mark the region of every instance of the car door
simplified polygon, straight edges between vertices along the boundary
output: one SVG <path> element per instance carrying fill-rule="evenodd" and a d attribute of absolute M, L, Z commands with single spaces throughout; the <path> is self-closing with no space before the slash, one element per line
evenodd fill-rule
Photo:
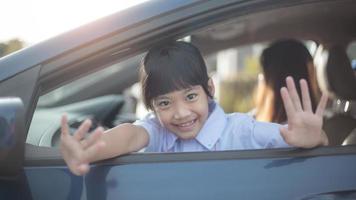
<path fill-rule="evenodd" d="M 23 144 L 25 151 L 24 159 L 17 157 L 23 167 L 12 178 L 12 182 L 7 178 L 2 179 L 0 196 L 9 199 L 180 199 L 285 199 L 355 198 L 356 189 L 356 146 L 334 147 L 324 147 L 306 150 L 293 148 L 261 150 L 241 150 L 217 152 L 159 153 L 135 153 L 91 164 L 91 171 L 86 176 L 76 176 L 70 173 L 56 147 L 51 146 L 53 140 L 59 136 L 59 117 L 65 108 L 61 107 L 60 111 L 42 115 L 54 120 L 47 124 L 45 130 L 54 130 L 36 135 L 38 142 Z M 182 38 L 191 32 L 229 18 L 268 9 L 292 6 L 298 4 L 308 3 L 312 1 L 291 1 L 287 2 L 267 1 L 223 1 L 152 1 L 88 25 L 23 51 L 18 54 L 0 61 L 0 68 L 9 70 L 0 75 L 1 84 L 0 89 L 2 96 L 16 96 L 21 98 L 24 104 L 25 129 L 23 133 L 31 132 L 31 123 L 36 120 L 35 115 L 40 97 L 75 80 L 119 63 L 123 63 L 145 52 L 155 43 Z M 129 70 L 118 73 L 123 85 L 132 83 L 130 78 L 137 79 L 137 73 L 129 74 L 137 69 L 137 65 L 127 65 Z M 87 108 L 99 107 L 107 104 L 107 98 L 97 104 L 90 102 L 82 110 L 75 106 L 76 114 L 81 113 L 80 117 L 88 117 Z M 63 101 L 64 105 L 77 102 L 83 102 L 88 96 L 73 100 Z M 8 184 L 12 184 L 12 193 L 8 193 Z M 104 95 L 93 88 L 95 95 Z M 79 118 L 77 114 L 72 119 Z M 2 159 L 1 163 L 7 162 Z"/>

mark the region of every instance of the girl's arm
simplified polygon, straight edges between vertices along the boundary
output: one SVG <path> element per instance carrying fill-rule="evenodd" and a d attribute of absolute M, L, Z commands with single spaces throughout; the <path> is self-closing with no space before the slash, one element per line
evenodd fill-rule
<path fill-rule="evenodd" d="M 61 122 L 61 139 L 60 150 L 63 157 L 71 172 L 77 175 L 83 175 L 89 171 L 89 164 L 95 161 L 106 159 L 140 150 L 148 144 L 149 136 L 144 128 L 130 124 L 122 124 L 104 133 L 104 129 L 100 127 L 93 131 L 88 138 L 84 138 L 85 135 L 91 127 L 91 120 L 85 120 L 74 134 L 73 137 L 69 132 L 67 121 L 67 117 L 64 115 Z"/>
<path fill-rule="evenodd" d="M 284 126 L 280 128 L 281 135 L 288 144 L 297 147 L 310 148 L 322 145 L 324 146 L 328 145 L 328 139 L 325 133 L 322 129 L 323 115 L 326 105 L 328 97 L 324 94 L 322 96 L 315 112 L 313 112 L 309 93 L 307 83 L 304 79 L 300 80 L 300 84 L 301 90 L 302 95 L 301 100 L 296 90 L 293 79 L 291 77 L 287 77 L 286 81 L 287 85 L 287 88 L 283 87 L 281 90 L 282 99 L 286 112 L 288 124 L 287 128 Z"/>

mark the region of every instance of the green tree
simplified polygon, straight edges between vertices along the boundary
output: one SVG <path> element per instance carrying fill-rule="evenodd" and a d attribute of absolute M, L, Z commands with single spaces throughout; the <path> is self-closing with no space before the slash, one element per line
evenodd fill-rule
<path fill-rule="evenodd" d="M 17 51 L 21 49 L 25 46 L 25 44 L 22 40 L 18 39 L 12 39 L 5 42 L 1 43 L 0 44 L 0 57 L 2 57 L 13 52 Z"/>

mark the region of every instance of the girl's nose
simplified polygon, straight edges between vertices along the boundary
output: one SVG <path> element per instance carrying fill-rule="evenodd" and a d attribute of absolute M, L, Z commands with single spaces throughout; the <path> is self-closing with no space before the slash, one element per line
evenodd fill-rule
<path fill-rule="evenodd" d="M 174 116 L 175 119 L 181 119 L 185 118 L 189 116 L 191 112 L 189 108 L 181 104 L 180 105 L 176 105 L 176 108 L 173 116 Z"/>

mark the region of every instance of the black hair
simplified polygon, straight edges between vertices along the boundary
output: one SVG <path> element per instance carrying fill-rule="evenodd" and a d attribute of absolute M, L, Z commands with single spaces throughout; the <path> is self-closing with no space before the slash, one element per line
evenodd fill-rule
<path fill-rule="evenodd" d="M 187 88 L 191 86 L 199 85 L 202 86 L 207 95 L 212 98 L 212 96 L 209 91 L 208 86 L 209 77 L 207 73 L 207 68 L 199 49 L 190 43 L 179 41 L 174 41 L 157 46 L 150 49 L 143 59 L 141 65 L 141 84 L 144 103 L 147 108 L 153 110 L 152 100 L 159 96 L 170 92 Z"/>
<path fill-rule="evenodd" d="M 297 40 L 293 39 L 287 39 L 283 40 L 280 40 L 273 43 L 267 48 L 263 52 L 261 58 L 261 63 L 265 77 L 268 78 L 267 82 L 272 81 L 281 80 L 281 83 L 285 83 L 284 81 L 285 77 L 289 75 L 294 77 L 295 80 L 300 80 L 298 79 L 304 78 L 308 80 L 308 68 L 306 67 L 309 62 L 312 62 L 313 59 L 308 50 L 303 43 Z M 279 85 L 278 89 L 282 87 Z"/>
<path fill-rule="evenodd" d="M 280 88 L 286 86 L 285 80 L 288 75 L 293 77 L 298 94 L 301 96 L 300 84 L 297 82 L 301 79 L 307 80 L 313 109 L 315 109 L 316 105 L 317 87 L 313 69 L 308 65 L 313 62 L 313 58 L 304 44 L 298 40 L 292 39 L 284 39 L 274 42 L 262 52 L 260 60 L 263 71 L 266 86 L 260 90 L 257 99 L 257 109 L 256 118 L 259 120 L 277 122 L 281 123 L 286 121 L 286 115 L 280 94 Z M 273 100 L 270 102 L 266 100 L 267 96 L 273 93 Z"/>

